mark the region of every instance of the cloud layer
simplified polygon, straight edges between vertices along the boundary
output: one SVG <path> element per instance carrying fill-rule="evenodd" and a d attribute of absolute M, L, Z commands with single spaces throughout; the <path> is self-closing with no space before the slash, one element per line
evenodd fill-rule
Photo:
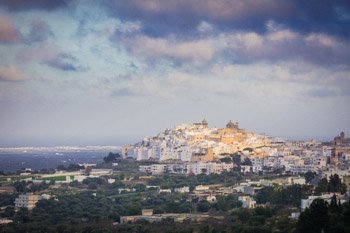
<path fill-rule="evenodd" d="M 350 110 L 344 107 L 350 100 L 350 3 L 346 0 L 305 1 L 299 0 L 231 0 L 171 0 L 167 1 L 155 0 L 104 1 L 86 0 L 71 1 L 61 0 L 46 1 L 40 0 L 0 0 L 0 107 L 9 110 L 0 117 L 0 122 L 8 127 L 0 133 L 0 141 L 11 143 L 17 142 L 16 138 L 43 138 L 59 138 L 64 142 L 79 141 L 79 137 L 96 137 L 93 132 L 99 132 L 101 143 L 108 137 L 123 138 L 126 131 L 137 137 L 149 135 L 161 129 L 183 121 L 189 122 L 205 117 L 219 126 L 229 118 L 239 121 L 254 131 L 266 131 L 272 135 L 310 136 L 331 137 L 350 125 Z M 74 130 L 67 129 L 65 125 L 74 126 Z"/>
<path fill-rule="evenodd" d="M 67 5 L 67 1 L 65 0 L 52 0 L 48 1 L 44 0 L 1 0 L 0 5 L 9 10 L 14 11 L 24 10 L 25 11 L 31 9 L 37 9 L 48 10 L 50 11 L 56 9 L 60 7 L 63 7 Z"/>
<path fill-rule="evenodd" d="M 150 0 L 145 1 L 139 0 L 131 0 L 126 3 L 122 2 L 110 3 L 108 7 L 110 14 L 144 22 L 146 25 L 145 31 L 155 35 L 174 32 L 187 33 L 194 29 L 202 21 L 207 21 L 222 29 L 239 30 L 252 30 L 260 32 L 266 31 L 265 24 L 270 19 L 277 21 L 282 22 L 286 27 L 305 32 L 315 31 L 319 32 L 323 31 L 344 36 L 348 36 L 347 27 L 349 18 L 349 2 L 345 0 L 331 1 L 308 1 L 266 0 L 262 1 L 244 0 L 236 0 L 232 1 L 220 0 L 216 1 L 206 0 L 196 0 L 182 1 L 172 0 L 168 1 Z"/>

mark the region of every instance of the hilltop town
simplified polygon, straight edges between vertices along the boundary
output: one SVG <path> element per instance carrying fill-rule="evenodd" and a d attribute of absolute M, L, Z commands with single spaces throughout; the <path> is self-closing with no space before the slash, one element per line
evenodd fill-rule
<path fill-rule="evenodd" d="M 252 148 L 263 147 L 270 144 L 270 140 L 265 136 L 251 133 L 239 128 L 238 123 L 228 122 L 225 128 L 210 128 L 205 118 L 202 122 L 198 123 L 179 125 L 172 129 L 168 129 L 154 137 L 150 138 L 146 138 L 132 146 L 124 146 L 122 150 L 122 155 L 125 157 L 132 157 L 138 160 L 146 160 L 148 159 L 161 161 L 176 160 L 186 162 L 207 162 L 216 159 L 221 155 L 226 154 L 232 154 L 246 148 Z"/>
<path fill-rule="evenodd" d="M 182 124 L 151 137 L 145 138 L 140 142 L 133 145 L 126 145 L 122 147 L 122 158 L 132 158 L 138 161 L 152 161 L 155 163 L 145 166 L 140 166 L 140 171 L 153 174 L 158 174 L 166 172 L 184 174 L 199 174 L 203 173 L 207 174 L 216 173 L 233 170 L 238 164 L 234 160 L 235 156 L 240 156 L 239 166 L 242 173 L 246 173 L 250 172 L 259 174 L 277 171 L 283 171 L 283 173 L 293 175 L 303 174 L 309 171 L 326 175 L 337 174 L 345 178 L 345 182 L 350 183 L 350 175 L 349 171 L 350 163 L 350 138 L 346 138 L 345 133 L 341 131 L 340 135 L 335 137 L 333 142 L 322 143 L 315 140 L 305 141 L 289 141 L 274 137 L 249 132 L 239 127 L 238 122 L 235 123 L 230 120 L 224 128 L 210 128 L 207 121 L 204 118 L 202 122 L 190 124 Z"/>
<path fill-rule="evenodd" d="M 309 232 L 317 224 L 319 232 L 324 229 L 328 232 L 349 232 L 350 226 L 346 220 L 350 213 L 350 139 L 342 132 L 329 142 L 309 141 L 291 141 L 246 131 L 236 122 L 230 121 L 222 128 L 211 128 L 205 119 L 198 123 L 179 125 L 134 144 L 123 146 L 120 151 L 111 152 L 103 158 L 103 162 L 99 164 L 90 163 L 62 165 L 53 170 L 36 171 L 28 168 L 13 174 L 1 174 L 0 179 L 0 232 L 43 232 L 95 232 L 91 229 L 99 229 L 104 232 L 207 232 L 211 229 L 228 232 Z M 318 215 L 320 209 L 325 217 L 320 221 Z"/>

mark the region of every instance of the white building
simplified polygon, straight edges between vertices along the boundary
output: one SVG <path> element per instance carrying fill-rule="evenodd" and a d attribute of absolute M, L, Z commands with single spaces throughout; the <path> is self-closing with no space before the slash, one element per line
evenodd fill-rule
<path fill-rule="evenodd" d="M 242 202 L 242 207 L 245 208 L 255 208 L 256 206 L 256 202 L 252 197 L 248 196 L 240 196 L 239 195 L 238 200 Z"/>
<path fill-rule="evenodd" d="M 310 196 L 306 199 L 301 199 L 301 210 L 303 211 L 310 206 L 315 199 L 321 199 L 329 203 L 330 205 L 331 200 L 334 194 L 335 195 L 336 195 L 337 200 L 340 200 L 341 204 L 345 203 L 346 201 L 342 199 L 343 196 L 338 193 L 327 193 L 329 194 L 324 194 L 320 196 Z"/>
<path fill-rule="evenodd" d="M 203 185 L 199 185 L 195 187 L 195 191 L 208 191 L 209 190 L 209 186 Z"/>
<path fill-rule="evenodd" d="M 189 187 L 187 186 L 182 186 L 184 187 L 176 188 L 174 190 L 175 192 L 184 193 L 189 193 L 190 191 Z"/>
<path fill-rule="evenodd" d="M 162 193 L 171 193 L 172 192 L 171 189 L 159 189 L 159 191 L 157 192 Z"/>
<path fill-rule="evenodd" d="M 21 194 L 16 198 L 14 203 L 16 208 L 23 208 L 21 207 L 28 208 L 30 210 L 34 208 L 36 204 L 40 199 L 40 196 L 38 195 L 31 194 L 27 193 L 29 194 Z"/>
<path fill-rule="evenodd" d="M 8 224 L 13 222 L 14 221 L 6 218 L 0 218 L 0 225 L 3 225 Z"/>
<path fill-rule="evenodd" d="M 241 165 L 241 173 L 249 173 L 253 171 L 253 169 L 251 165 Z"/>
<path fill-rule="evenodd" d="M 150 174 L 161 174 L 167 171 L 167 165 L 165 164 L 154 164 L 150 165 L 143 165 L 139 167 L 139 171 L 142 172 Z"/>
<path fill-rule="evenodd" d="M 115 183 L 116 179 L 109 178 L 108 180 L 107 178 L 107 182 L 110 184 L 111 184 Z"/>
<path fill-rule="evenodd" d="M 337 174 L 342 181 L 343 183 L 344 181 L 344 177 L 347 176 L 349 177 L 350 175 L 350 170 L 344 170 L 336 169 L 332 169 L 328 171 L 325 171 L 321 174 L 329 180 L 331 175 L 333 175 Z"/>
<path fill-rule="evenodd" d="M 88 173 L 91 175 L 101 176 L 102 175 L 109 175 L 113 174 L 113 169 L 90 169 L 92 170 Z"/>

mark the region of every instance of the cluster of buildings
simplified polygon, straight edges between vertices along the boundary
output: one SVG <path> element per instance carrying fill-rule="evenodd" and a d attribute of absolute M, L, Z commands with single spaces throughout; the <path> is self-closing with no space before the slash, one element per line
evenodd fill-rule
<path fill-rule="evenodd" d="M 228 122 L 225 128 L 210 128 L 205 118 L 202 122 L 190 124 L 184 124 L 168 129 L 154 137 L 146 138 L 136 144 L 122 146 L 122 158 L 132 158 L 139 161 L 152 161 L 146 165 L 142 165 L 138 168 L 141 173 L 154 175 L 166 173 L 179 174 L 219 174 L 239 169 L 241 173 L 255 173 L 280 172 L 291 176 L 273 180 L 246 181 L 234 186 L 226 186 L 222 184 L 208 185 L 198 185 L 192 190 L 187 186 L 162 189 L 158 186 L 147 186 L 146 188 L 155 188 L 161 193 L 170 193 L 174 192 L 185 193 L 199 201 L 204 200 L 214 204 L 218 195 L 224 195 L 236 194 L 243 208 L 256 208 L 254 197 L 256 192 L 264 186 L 272 186 L 276 183 L 281 186 L 306 183 L 305 178 L 298 176 L 310 171 L 322 177 L 329 177 L 335 174 L 350 188 L 350 140 L 342 131 L 332 142 L 322 143 L 314 140 L 308 141 L 291 141 L 250 133 L 239 127 L 238 123 Z M 113 169 L 95 169 L 96 164 L 81 164 L 85 169 L 75 172 L 65 172 L 45 175 L 41 177 L 29 178 L 33 183 L 45 181 L 49 182 L 51 177 L 61 176 L 66 178 L 55 182 L 57 183 L 69 183 L 73 181 L 82 181 L 90 177 L 108 176 L 113 174 Z M 186 220 L 199 221 L 204 221 L 210 217 L 206 214 L 153 214 L 153 210 L 143 210 L 141 215 L 121 217 L 120 222 L 123 223 L 144 220 L 151 222 L 159 222 L 166 218 L 171 218 L 178 222 L 182 222 Z M 46 195 L 20 194 L 15 201 L 15 208 L 25 207 L 31 210 L 39 200 L 52 198 Z M 342 202 L 344 198 L 340 194 L 325 194 L 321 196 L 310 196 L 306 199 L 301 199 L 301 210 L 308 208 L 314 199 L 320 198 L 329 202 L 334 195 Z M 135 188 L 118 188 L 118 193 L 136 192 Z M 14 192 L 13 188 L 1 187 L 0 192 Z M 108 183 L 113 183 L 116 179 L 108 179 Z M 24 175 L 30 175 L 31 171 L 26 170 Z"/>
<path fill-rule="evenodd" d="M 292 174 L 302 174 L 309 171 L 318 172 L 326 170 L 330 160 L 332 153 L 331 147 L 322 145 L 322 143 L 314 141 L 304 142 L 296 142 L 282 141 L 278 142 L 276 140 L 267 147 L 260 148 L 256 148 L 250 151 L 243 151 L 242 154 L 250 160 L 252 164 L 244 168 L 244 172 L 255 172 L 253 173 L 275 170 L 282 170 L 287 173 Z"/>
<path fill-rule="evenodd" d="M 153 213 L 153 209 L 143 209 L 142 211 L 142 215 L 126 216 L 121 216 L 120 218 L 120 222 L 121 224 L 128 223 L 134 223 L 140 221 L 145 221 L 153 223 L 154 222 L 161 222 L 162 220 L 171 219 L 175 222 L 183 222 L 187 221 L 198 222 L 203 222 L 209 219 L 209 218 L 218 219 L 222 219 L 225 217 L 216 215 L 202 214 L 183 213 L 179 214 L 177 213 L 155 214 Z"/>
<path fill-rule="evenodd" d="M 171 129 L 167 129 L 154 137 L 145 138 L 140 142 L 133 145 L 127 145 L 122 147 L 122 157 L 130 157 L 139 160 L 170 161 L 195 162 L 206 162 L 214 160 L 223 154 L 231 154 L 244 149 L 245 148 L 253 147 L 253 148 L 266 145 L 269 141 L 266 136 L 253 134 L 239 128 L 238 123 L 229 122 L 225 128 L 210 128 L 205 118 L 201 123 L 183 124 Z"/>
<path fill-rule="evenodd" d="M 340 174 L 345 174 L 344 177 L 348 177 L 350 168 L 350 139 L 346 137 L 344 131 L 335 137 L 333 141 L 328 143 L 324 143 L 313 140 L 307 141 L 287 141 L 279 138 L 269 137 L 264 135 L 254 134 L 246 131 L 238 126 L 238 123 L 228 122 L 225 128 L 210 128 L 205 118 L 201 123 L 183 124 L 164 131 L 153 137 L 145 138 L 140 142 L 133 145 L 127 145 L 122 147 L 122 156 L 132 158 L 141 161 L 145 160 L 150 161 L 154 161 L 154 165 L 140 166 L 140 171 L 149 174 L 173 173 L 188 174 L 203 174 L 220 173 L 231 170 L 238 166 L 242 173 L 261 173 L 277 171 L 293 175 L 303 174 L 309 171 L 326 176 L 330 171 Z M 240 155 L 242 164 L 238 164 L 228 160 L 221 162 L 223 158 L 232 158 L 236 153 Z M 248 159 L 249 163 L 242 163 Z"/>
<path fill-rule="evenodd" d="M 25 193 L 27 194 L 19 194 L 19 195 L 15 200 L 15 207 L 18 208 L 27 208 L 30 210 L 34 208 L 36 204 L 39 200 L 48 200 L 52 198 L 54 198 L 50 195 L 46 194 L 38 195 L 30 193 Z"/>
<path fill-rule="evenodd" d="M 303 211 L 307 208 L 309 208 L 312 203 L 315 199 L 321 199 L 325 201 L 329 204 L 330 204 L 333 197 L 337 198 L 336 199 L 336 202 L 342 204 L 346 202 L 346 200 L 344 196 L 339 193 L 325 193 L 325 194 L 318 196 L 310 196 L 306 199 L 301 199 L 301 211 Z"/>
<path fill-rule="evenodd" d="M 68 171 L 56 171 L 55 173 L 51 174 L 47 174 L 31 176 L 30 177 L 21 179 L 21 180 L 28 181 L 39 184 L 43 182 L 50 183 L 51 180 L 55 180 L 55 184 L 67 184 L 74 181 L 82 182 L 84 180 L 88 178 L 96 178 L 101 176 L 105 176 L 112 175 L 113 173 L 113 169 L 101 169 L 89 167 L 86 167 L 86 169 L 82 169 L 78 171 L 66 172 Z M 55 179 L 55 177 L 59 177 L 59 179 Z M 29 176 L 32 173 L 28 173 Z M 109 179 L 108 182 L 110 183 Z M 1 188 L 0 191 L 1 193 Z"/>
<path fill-rule="evenodd" d="M 254 208 L 258 205 L 254 199 L 254 197 L 257 191 L 264 187 L 276 185 L 286 186 L 296 184 L 305 184 L 305 178 L 297 176 L 286 177 L 270 180 L 261 179 L 257 181 L 246 180 L 245 182 L 232 186 L 226 186 L 222 184 L 202 185 L 198 185 L 192 190 L 187 186 L 169 189 L 162 189 L 158 186 L 146 186 L 147 189 L 153 188 L 158 190 L 159 193 L 170 193 L 174 192 L 187 193 L 194 203 L 195 199 L 197 202 L 206 201 L 210 203 L 216 203 L 218 196 L 236 195 L 240 203 L 242 208 Z M 199 222 L 207 220 L 209 217 L 214 218 L 221 218 L 222 216 L 211 215 L 208 213 L 202 214 L 186 213 L 176 214 L 172 213 L 160 214 L 154 214 L 152 209 L 143 209 L 141 215 L 125 216 L 121 216 L 120 221 L 121 224 L 130 223 L 134 223 L 138 221 L 159 222 L 167 218 L 173 219 L 176 222 L 183 222 L 187 220 L 195 221 Z M 308 204 L 304 199 L 304 204 L 302 200 L 302 208 Z"/>
<path fill-rule="evenodd" d="M 151 174 L 161 174 L 165 173 L 182 174 L 192 174 L 196 175 L 201 174 L 220 174 L 223 172 L 229 172 L 236 166 L 233 162 L 229 163 L 214 161 L 212 162 L 199 162 L 177 163 L 160 163 L 162 164 L 157 163 L 149 165 L 141 165 L 139 168 L 140 172 Z"/>

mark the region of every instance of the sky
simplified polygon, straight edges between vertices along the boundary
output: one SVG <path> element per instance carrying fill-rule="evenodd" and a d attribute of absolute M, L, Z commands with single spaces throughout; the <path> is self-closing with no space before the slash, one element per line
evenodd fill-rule
<path fill-rule="evenodd" d="M 0 146 L 97 145 L 119 145 L 136 142 L 178 124 L 197 122 L 205 118 L 211 127 L 224 127 L 229 120 L 237 121 L 242 128 L 252 132 L 290 139 L 308 139 L 331 140 L 342 131 L 350 135 L 350 1 L 346 0 L 181 0 L 131 0 L 125 1 L 69 0 L 0 0 Z"/>

